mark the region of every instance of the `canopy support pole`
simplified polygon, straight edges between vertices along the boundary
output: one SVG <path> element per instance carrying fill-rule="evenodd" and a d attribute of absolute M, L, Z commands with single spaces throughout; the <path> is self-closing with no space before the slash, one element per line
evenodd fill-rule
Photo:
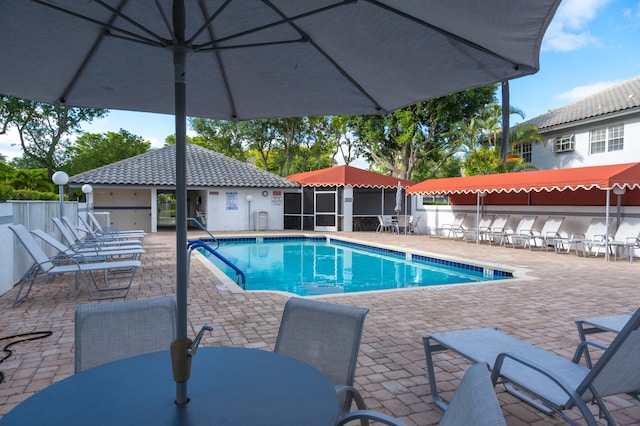
<path fill-rule="evenodd" d="M 501 82 L 502 92 L 502 134 L 500 152 L 500 158 L 503 164 L 506 166 L 506 156 L 510 145 L 509 141 L 510 123 L 510 105 L 509 80 Z"/>
<path fill-rule="evenodd" d="M 477 196 L 476 217 L 476 244 L 479 244 L 480 228 L 479 230 L 480 216 L 480 205 L 481 191 L 477 192 Z"/>
<path fill-rule="evenodd" d="M 605 261 L 609 261 L 609 220 L 610 197 L 611 190 L 607 188 L 606 193 L 606 200 L 605 223 Z"/>

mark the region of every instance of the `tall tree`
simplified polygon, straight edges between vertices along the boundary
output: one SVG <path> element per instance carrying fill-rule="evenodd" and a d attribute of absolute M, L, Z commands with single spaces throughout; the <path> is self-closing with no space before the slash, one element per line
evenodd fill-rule
<path fill-rule="evenodd" d="M 496 84 L 449 95 L 420 103 L 380 116 L 357 116 L 349 120 L 349 127 L 358 140 L 358 149 L 367 159 L 376 164 L 379 168 L 389 170 L 394 176 L 410 180 L 413 170 L 421 159 L 440 157 L 439 161 L 429 176 L 435 176 L 444 163 L 458 151 L 459 146 L 446 138 L 451 126 L 467 118 L 476 116 L 486 105 L 495 102 Z"/>
<path fill-rule="evenodd" d="M 202 146 L 223 154 L 227 156 L 241 161 L 245 161 L 245 153 L 243 148 L 243 144 L 246 137 L 245 132 L 245 126 L 239 123 L 231 121 L 219 120 L 200 118 L 193 118 L 188 121 L 192 129 L 197 132 L 198 136 L 202 137 L 205 143 Z"/>
<path fill-rule="evenodd" d="M 18 132 L 19 137 L 24 156 L 32 160 L 40 167 L 46 168 L 50 177 L 55 170 L 63 167 L 66 162 L 66 149 L 70 144 L 70 134 L 81 132 L 80 124 L 84 122 L 91 123 L 93 119 L 103 117 L 108 113 L 105 109 L 60 107 L 34 101 L 1 95 L 0 100 L 0 131 L 5 132 L 11 128 L 15 128 Z"/>
<path fill-rule="evenodd" d="M 75 143 L 69 147 L 69 158 L 70 158 L 68 170 L 70 174 L 77 174 L 141 154 L 146 152 L 151 148 L 151 143 L 138 136 L 132 134 L 121 128 L 119 132 L 109 132 L 102 134 L 86 133 L 78 137 Z"/>

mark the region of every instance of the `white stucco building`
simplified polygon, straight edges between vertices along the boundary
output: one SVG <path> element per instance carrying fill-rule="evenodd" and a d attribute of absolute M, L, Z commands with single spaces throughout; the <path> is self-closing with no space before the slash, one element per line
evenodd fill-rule
<path fill-rule="evenodd" d="M 525 122 L 537 125 L 545 138 L 546 144 L 525 144 L 519 148 L 521 156 L 528 162 L 540 169 L 556 169 L 628 163 L 640 161 L 640 76 L 634 78 L 602 91 L 546 113 Z"/>
<path fill-rule="evenodd" d="M 269 230 L 284 230 L 284 193 L 288 191 L 298 192 L 298 185 L 286 179 L 248 164 L 232 159 L 221 154 L 196 145 L 188 144 L 186 152 L 187 217 L 199 218 L 209 231 L 246 230 L 250 229 Z M 158 228 L 162 194 L 175 193 L 175 146 L 171 145 L 70 177 L 69 186 L 79 188 L 86 184 L 93 186 L 91 207 L 94 211 L 108 213 L 110 225 L 123 229 L 143 229 L 148 232 L 155 232 Z"/>

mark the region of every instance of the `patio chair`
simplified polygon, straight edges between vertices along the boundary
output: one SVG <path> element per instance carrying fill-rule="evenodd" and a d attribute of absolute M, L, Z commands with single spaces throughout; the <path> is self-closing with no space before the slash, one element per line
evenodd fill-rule
<path fill-rule="evenodd" d="M 93 239 L 82 236 L 76 227 L 71 223 L 69 219 L 65 217 L 61 218 L 53 217 L 51 219 L 60 232 L 64 239 L 70 247 L 76 249 L 99 246 L 99 247 L 116 246 L 126 246 L 130 248 L 137 247 L 137 248 L 141 247 L 141 243 L 138 241 L 116 240 L 101 238 Z"/>
<path fill-rule="evenodd" d="M 463 240 L 475 242 L 476 241 L 481 241 L 486 233 L 490 231 L 495 215 L 483 215 L 477 225 L 471 226 L 463 231 Z"/>
<path fill-rule="evenodd" d="M 629 257 L 630 262 L 633 262 L 633 249 L 640 247 L 640 221 L 636 219 L 625 219 L 620 224 L 614 235 L 609 237 L 608 242 L 603 238 L 591 241 L 586 241 L 587 247 L 590 253 L 595 250 L 594 256 L 598 256 L 601 248 L 606 250 L 608 248 L 610 252 L 616 259 L 620 251 L 620 255 Z"/>
<path fill-rule="evenodd" d="M 574 247 L 577 256 L 579 254 L 578 250 L 581 246 L 583 255 L 586 257 L 588 252 L 592 246 L 600 241 L 603 241 L 607 232 L 607 228 L 612 224 L 612 218 L 607 225 L 605 218 L 596 218 L 598 217 L 592 219 L 587 229 L 584 233 L 574 233 L 568 238 L 556 238 L 556 252 L 566 249 L 567 254 Z"/>
<path fill-rule="evenodd" d="M 60 255 L 49 258 L 24 225 L 17 224 L 8 226 L 35 262 L 20 280 L 18 293 L 14 302 L 14 307 L 28 296 L 35 280 L 42 277 L 50 280 L 59 275 L 67 273 L 75 273 L 76 289 L 81 279 L 93 300 L 121 298 L 126 297 L 131 286 L 134 277 L 141 264 L 139 260 L 114 261 L 84 262 L 81 256 Z M 128 279 L 127 285 L 115 287 L 109 287 L 109 276 Z M 102 272 L 104 285 L 100 287 L 93 272 Z M 94 294 L 87 280 L 88 275 L 98 293 Z M 21 294 L 27 281 L 29 283 L 25 295 Z M 102 292 L 106 296 L 98 296 Z"/>
<path fill-rule="evenodd" d="M 549 245 L 555 248 L 556 244 L 555 241 L 560 238 L 559 230 L 563 223 L 565 218 L 557 216 L 549 216 L 546 220 L 541 230 L 540 231 L 532 230 L 527 240 L 524 244 L 530 248 L 537 247 L 538 241 L 540 241 L 540 251 L 544 248 L 547 252 Z"/>
<path fill-rule="evenodd" d="M 421 216 L 416 217 L 411 215 L 410 220 L 408 225 L 409 227 L 408 229 L 409 233 L 417 234 L 419 233 L 419 229 L 418 225 L 420 221 Z"/>
<path fill-rule="evenodd" d="M 139 241 L 141 244 L 146 236 L 146 233 L 136 233 L 126 232 L 122 233 L 118 232 L 107 232 L 101 231 L 97 229 L 94 230 L 88 222 L 79 214 L 78 216 L 78 220 L 80 223 L 79 229 L 86 234 L 89 238 L 94 239 L 128 240 L 134 240 Z"/>
<path fill-rule="evenodd" d="M 293 297 L 288 300 L 285 306 L 275 345 L 274 351 L 296 358 L 313 366 L 327 376 L 336 387 L 339 398 L 339 419 L 350 411 L 353 400 L 358 409 L 367 409 L 358 391 L 353 387 L 356 366 L 364 323 L 369 308 L 357 307 Z"/>
<path fill-rule="evenodd" d="M 143 230 L 121 230 L 114 226 L 103 227 L 95 216 L 92 211 L 87 211 L 86 215 L 96 232 L 100 234 L 114 233 L 135 234 L 144 234 L 146 237 L 146 232 Z"/>
<path fill-rule="evenodd" d="M 503 245 L 505 240 L 505 230 L 507 222 L 509 221 L 510 215 L 497 215 L 492 223 L 490 228 L 484 235 L 484 239 L 488 241 L 491 246 L 496 241 L 499 245 Z"/>
<path fill-rule="evenodd" d="M 398 233 L 410 233 L 410 224 L 413 217 L 414 216 L 403 215 L 399 215 L 394 223 L 395 223 L 395 227 L 394 232 Z"/>
<path fill-rule="evenodd" d="M 456 214 L 453 223 L 449 224 L 444 224 L 440 227 L 435 228 L 436 234 L 438 238 L 442 237 L 445 232 L 449 239 L 453 234 L 455 238 L 456 233 L 460 233 L 460 234 L 464 231 L 463 226 L 466 216 L 466 214 Z"/>
<path fill-rule="evenodd" d="M 497 426 L 506 425 L 486 364 L 482 363 L 476 363 L 468 368 L 457 389 L 448 408 L 438 424 L 441 426 Z M 385 414 L 370 410 L 357 410 L 348 414 L 336 426 L 341 426 L 352 420 L 366 419 L 392 426 L 405 426 L 398 420 Z"/>
<path fill-rule="evenodd" d="M 533 228 L 537 219 L 537 216 L 523 216 L 520 220 L 518 224 L 515 229 L 509 229 L 505 230 L 504 238 L 505 244 L 505 248 L 507 243 L 512 244 L 513 248 L 516 248 L 518 244 L 522 243 L 522 241 L 527 240 L 530 236 Z"/>
<path fill-rule="evenodd" d="M 377 215 L 379 223 L 376 229 L 376 232 L 393 232 L 396 228 L 396 226 L 395 226 L 391 215 Z"/>
<path fill-rule="evenodd" d="M 107 258 L 111 260 L 115 258 L 139 259 L 145 252 L 141 247 L 132 248 L 113 246 L 109 247 L 109 246 L 103 248 L 99 246 L 80 248 L 75 249 L 66 245 L 44 231 L 39 229 L 35 229 L 30 232 L 35 235 L 51 246 L 58 250 L 60 256 L 61 255 L 89 257 L 94 258 L 103 259 Z"/>
<path fill-rule="evenodd" d="M 587 405 L 587 401 L 597 405 L 601 417 L 605 417 L 610 425 L 616 424 L 601 398 L 609 396 L 633 392 L 640 388 L 640 359 L 637 355 L 640 350 L 640 309 L 638 309 L 591 369 L 579 364 L 579 360 L 591 342 L 579 343 L 572 361 L 491 328 L 477 329 L 440 333 L 423 337 L 432 397 L 438 406 L 447 408 L 438 395 L 433 364 L 432 353 L 444 349 L 450 349 L 475 362 L 486 362 L 492 371 L 493 384 L 502 383 L 507 391 L 546 413 L 555 412 L 570 424 L 577 424 L 563 412 L 576 407 L 588 425 L 597 425 L 596 420 Z"/>
<path fill-rule="evenodd" d="M 169 350 L 171 342 L 175 339 L 176 331 L 176 301 L 174 296 L 151 298 L 110 303 L 88 304 L 75 306 L 75 344 L 74 348 L 75 360 L 74 364 L 76 373 L 113 361 L 142 354 L 165 350 Z"/>

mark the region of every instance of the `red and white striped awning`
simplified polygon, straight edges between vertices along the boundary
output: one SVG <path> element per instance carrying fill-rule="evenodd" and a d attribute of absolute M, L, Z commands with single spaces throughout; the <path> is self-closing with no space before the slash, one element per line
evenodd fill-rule
<path fill-rule="evenodd" d="M 396 188 L 399 182 L 404 189 L 416 183 L 411 181 L 397 178 L 366 170 L 346 165 L 340 165 L 318 170 L 300 173 L 287 176 L 288 180 L 298 183 L 303 186 L 316 186 L 323 187 L 336 186 L 340 187 L 344 186 L 348 186 L 368 188 Z"/>
<path fill-rule="evenodd" d="M 431 195 L 436 194 L 468 194 L 481 192 L 490 193 L 497 193 L 557 191 L 585 189 L 599 189 L 604 190 L 618 188 L 632 189 L 640 187 L 640 163 L 628 163 L 612 165 L 523 172 L 436 179 L 430 179 L 412 186 L 407 190 L 407 194 Z"/>

